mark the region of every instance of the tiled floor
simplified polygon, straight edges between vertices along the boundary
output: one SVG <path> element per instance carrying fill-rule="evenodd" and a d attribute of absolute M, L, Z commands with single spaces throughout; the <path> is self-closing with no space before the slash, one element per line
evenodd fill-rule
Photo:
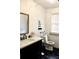
<path fill-rule="evenodd" d="M 44 51 L 45 55 L 42 55 L 41 58 L 38 59 L 59 59 L 59 49 L 54 48 L 54 51 L 52 52 L 44 50 L 46 51 L 45 52 Z"/>

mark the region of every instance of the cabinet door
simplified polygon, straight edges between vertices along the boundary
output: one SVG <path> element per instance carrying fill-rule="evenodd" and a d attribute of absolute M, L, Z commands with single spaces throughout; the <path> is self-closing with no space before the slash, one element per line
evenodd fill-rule
<path fill-rule="evenodd" d="M 20 59 L 36 59 L 40 58 L 41 55 L 42 45 L 41 46 L 42 41 L 38 41 L 40 42 L 37 42 L 31 45 L 20 50 Z"/>

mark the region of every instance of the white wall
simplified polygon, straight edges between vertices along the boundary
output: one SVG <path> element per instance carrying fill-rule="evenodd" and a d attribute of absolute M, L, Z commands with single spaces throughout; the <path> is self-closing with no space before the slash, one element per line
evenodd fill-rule
<path fill-rule="evenodd" d="M 47 33 L 50 33 L 51 29 L 51 14 L 54 14 L 59 13 L 59 8 L 55 8 L 53 9 L 52 7 L 51 9 L 47 9 L 46 14 L 45 27 Z M 54 41 L 55 42 L 55 46 L 53 47 L 59 48 L 59 35 L 57 34 L 49 34 L 49 40 Z"/>
<path fill-rule="evenodd" d="M 20 3 L 21 1 L 20 5 L 21 4 L 20 10 L 21 12 L 29 14 L 29 23 L 30 21 L 29 26 L 29 32 L 34 32 L 38 33 L 38 29 L 37 31 L 38 27 L 38 20 L 40 20 L 42 25 L 43 30 L 44 30 L 44 26 L 45 14 L 46 13 L 44 8 L 36 3 L 32 0 L 21 0 Z"/>

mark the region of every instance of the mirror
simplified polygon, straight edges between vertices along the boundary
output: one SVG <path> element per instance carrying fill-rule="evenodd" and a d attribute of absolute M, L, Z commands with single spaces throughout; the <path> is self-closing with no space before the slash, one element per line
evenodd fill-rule
<path fill-rule="evenodd" d="M 29 15 L 21 12 L 20 15 L 20 34 L 25 34 L 29 33 Z"/>

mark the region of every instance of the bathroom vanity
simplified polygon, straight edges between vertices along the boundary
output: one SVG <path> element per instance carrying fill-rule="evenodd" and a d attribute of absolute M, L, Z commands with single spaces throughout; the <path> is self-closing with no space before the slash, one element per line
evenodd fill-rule
<path fill-rule="evenodd" d="M 21 40 L 20 47 L 20 59 L 38 59 L 40 57 L 42 48 L 42 39 L 39 37 L 32 37 L 34 38 L 24 39 L 26 40 Z M 39 57 L 38 58 L 38 56 L 39 56 Z"/>

